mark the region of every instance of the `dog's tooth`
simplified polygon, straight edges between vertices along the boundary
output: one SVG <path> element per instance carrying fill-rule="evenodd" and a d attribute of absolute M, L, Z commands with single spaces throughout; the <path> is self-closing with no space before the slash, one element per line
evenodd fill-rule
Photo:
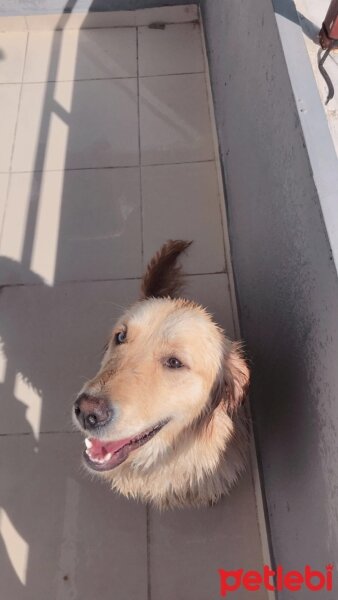
<path fill-rule="evenodd" d="M 106 462 L 110 460 L 112 456 L 112 453 L 107 453 L 109 454 L 106 454 L 104 459 L 105 461 Z"/>
<path fill-rule="evenodd" d="M 92 446 L 93 445 L 89 438 L 85 438 L 85 444 L 87 449 L 90 449 Z"/>

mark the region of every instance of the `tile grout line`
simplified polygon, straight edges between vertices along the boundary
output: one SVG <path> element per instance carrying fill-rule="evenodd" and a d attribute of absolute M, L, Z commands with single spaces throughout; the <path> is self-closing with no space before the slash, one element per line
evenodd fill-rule
<path fill-rule="evenodd" d="M 141 281 L 142 275 L 137 276 L 123 277 L 108 278 L 96 279 L 90 279 L 68 280 L 56 282 L 53 286 L 53 289 L 72 284 L 79 284 L 102 283 L 109 283 L 131 281 Z M 24 283 L 13 283 L 5 284 L 7 283 L 0 284 L 0 290 L 11 288 L 27 287 L 36 288 L 44 288 L 47 286 L 43 283 L 22 282 Z M 228 276 L 228 272 L 225 270 L 220 271 L 209 271 L 198 273 L 185 273 L 185 278 L 196 277 L 213 275 L 224 275 Z"/>
<path fill-rule="evenodd" d="M 91 12 L 80 11 L 75 13 L 47 13 L 43 15 L 32 14 L 12 15 L 4 16 L 5 19 L 16 19 L 20 15 L 23 19 L 25 24 L 24 28 L 20 27 L 16 29 L 3 29 L 0 33 L 20 33 L 29 32 L 34 34 L 38 34 L 42 32 L 52 33 L 57 32 L 79 31 L 115 29 L 131 29 L 136 27 L 147 28 L 152 21 L 149 19 L 143 23 L 139 23 L 135 21 L 125 24 L 122 23 L 105 25 L 99 25 L 95 24 L 90 26 L 83 26 L 83 23 L 64 26 L 45 26 L 31 27 L 28 20 L 29 18 L 44 17 L 54 17 L 59 21 L 61 14 L 72 15 L 77 15 L 87 17 Z M 197 16 L 193 15 L 189 19 L 175 20 L 165 20 L 165 26 L 188 25 L 194 25 L 196 22 Z M 168 8 L 165 6 L 161 7 L 150 7 L 150 10 L 154 9 Z M 117 11 L 111 10 L 109 11 L 101 11 L 104 13 L 114 13 Z M 135 9 L 126 12 L 132 13 L 142 9 Z"/>
<path fill-rule="evenodd" d="M 143 211 L 143 205 L 142 182 L 142 177 L 141 168 L 142 164 L 141 157 L 141 140 L 140 117 L 140 93 L 139 70 L 139 29 L 140 28 L 136 27 L 136 54 L 137 76 L 137 108 L 138 130 L 138 142 L 139 162 L 138 166 L 139 170 L 139 179 L 140 201 L 140 216 L 141 238 L 141 268 L 143 268 L 144 256 L 144 234 Z"/>
<path fill-rule="evenodd" d="M 150 542 L 150 507 L 149 502 L 146 507 L 146 532 L 147 554 L 147 600 L 152 600 L 151 585 L 151 565 Z"/>
<path fill-rule="evenodd" d="M 29 35 L 29 32 L 26 33 L 26 41 L 24 58 L 22 67 L 21 82 L 14 83 L 21 86 L 20 87 L 17 110 L 12 143 L 10 156 L 9 169 L 7 173 L 8 175 L 8 179 L 3 212 L 3 217 L 0 226 L 0 242 L 2 238 L 9 197 L 9 193 L 12 175 L 12 165 L 18 125 L 21 103 L 22 94 L 23 90 L 23 82 L 27 55 L 28 49 Z"/>
<path fill-rule="evenodd" d="M 4 205 L 2 213 L 2 216 L 0 224 L 0 245 L 2 238 L 3 230 L 5 222 L 5 215 L 7 207 L 9 195 L 10 181 L 11 175 L 8 171 L 8 173 L 0 173 L 0 175 L 6 175 L 8 176 L 4 198 Z"/>
<path fill-rule="evenodd" d="M 42 15 L 22 14 L 24 15 L 12 15 L 6 16 L 3 18 L 15 19 L 19 16 L 21 16 L 25 24 L 24 28 L 21 27 L 16 29 L 1 29 L 0 34 L 23 33 L 32 33 L 32 34 L 61 32 L 87 31 L 94 30 L 98 31 L 110 29 L 133 29 L 137 27 L 147 29 L 152 21 L 149 18 L 149 22 L 140 23 L 134 22 L 126 24 L 117 24 L 85 26 L 84 23 L 70 26 L 53 26 L 49 28 L 45 26 L 34 28 L 30 27 L 28 19 L 31 17 L 36 18 L 37 16 L 48 17 L 54 16 L 58 21 L 62 15 L 82 15 L 86 17 L 91 13 L 81 11 L 74 13 L 55 13 Z M 188 25 L 193 26 L 196 24 L 196 20 L 200 22 L 199 16 L 195 16 L 187 20 L 172 21 L 168 20 L 164 21 L 165 26 L 186 26 Z M 103 11 L 103 13 L 107 12 L 111 14 L 117 12 L 113 10 L 114 11 Z M 128 13 L 135 12 L 135 11 L 128 11 Z M 157 9 L 162 7 L 152 7 Z"/>
<path fill-rule="evenodd" d="M 152 163 L 146 164 L 118 165 L 86 167 L 77 167 L 61 169 L 36 169 L 32 171 L 20 171 L 16 170 L 6 171 L 0 171 L 0 175 L 16 174 L 20 174 L 49 173 L 53 173 L 74 172 L 79 171 L 102 170 L 111 170 L 124 169 L 156 167 L 177 166 L 179 165 L 200 164 L 216 162 L 214 158 L 210 159 L 175 162 Z"/>
<path fill-rule="evenodd" d="M 137 101 L 138 123 L 138 138 L 139 160 L 139 170 L 140 202 L 141 248 L 141 267 L 143 270 L 144 256 L 144 234 L 143 211 L 142 179 L 142 173 L 141 168 L 142 164 L 141 155 L 141 134 L 140 111 L 140 88 L 139 65 L 139 28 L 137 25 L 136 30 L 136 49 L 137 71 Z M 146 590 L 147 600 L 151 600 L 151 574 L 150 551 L 150 519 L 149 506 L 147 503 L 146 510 L 146 584 Z"/>
<path fill-rule="evenodd" d="M 105 81 L 126 80 L 135 79 L 139 76 L 139 79 L 146 79 L 162 77 L 187 76 L 185 75 L 202 75 L 205 71 L 196 70 L 198 71 L 190 71 L 178 73 L 171 73 L 136 76 L 133 75 L 108 77 L 95 77 L 75 79 L 56 79 L 33 81 L 24 81 L 0 82 L 0 87 L 5 85 L 7 86 L 23 84 L 24 85 L 39 85 L 51 83 L 74 83 L 94 81 Z"/>
<path fill-rule="evenodd" d="M 14 85 L 20 84 L 20 88 L 18 106 L 17 116 L 15 124 L 12 147 L 11 152 L 9 172 L 12 173 L 12 165 L 13 161 L 15 144 L 16 140 L 20 110 L 23 90 L 24 80 L 24 76 L 28 51 L 29 36 L 29 32 L 27 32 L 26 44 L 21 78 L 21 82 L 18 82 Z"/>
<path fill-rule="evenodd" d="M 186 161 L 176 162 L 172 162 L 141 164 L 142 169 L 143 168 L 152 167 L 159 167 L 172 166 L 196 164 L 211 163 L 216 161 L 213 157 L 212 159 L 198 160 Z"/>
<path fill-rule="evenodd" d="M 206 49 L 206 40 L 205 40 L 203 24 L 200 17 L 200 34 L 203 58 L 204 66 L 204 77 L 207 99 L 208 110 L 211 133 L 213 141 L 215 172 L 217 184 L 217 192 L 218 208 L 221 220 L 222 230 L 222 242 L 224 262 L 224 269 L 230 274 L 228 262 L 231 258 L 230 253 L 227 248 L 226 240 L 226 236 L 228 236 L 228 228 L 224 218 L 222 207 L 222 201 L 225 202 L 225 196 L 226 192 L 225 188 L 223 189 L 222 181 L 220 178 L 220 171 L 219 167 L 220 155 L 218 136 L 215 117 L 212 91 L 209 66 Z M 237 335 L 234 314 L 233 300 L 229 286 L 230 297 L 233 319 L 234 330 Z"/>
<path fill-rule="evenodd" d="M 48 27 L 45 25 L 42 27 L 30 27 L 27 18 L 40 16 L 30 14 L 28 15 L 20 15 L 24 18 L 25 24 L 25 28 L 13 29 L 5 29 L 0 31 L 0 34 L 9 33 L 30 33 L 34 34 L 45 33 L 54 33 L 58 31 L 66 32 L 71 31 L 93 31 L 91 30 L 100 31 L 110 29 L 134 29 L 137 27 L 147 29 L 151 22 L 141 23 L 135 23 L 135 22 L 124 25 L 122 23 L 106 25 L 87 26 L 83 27 L 83 24 L 64 27 Z M 196 22 L 196 16 L 187 21 L 165 21 L 165 26 L 180 25 L 194 25 Z M 92 13 L 85 13 L 81 12 L 75 13 L 61 13 L 63 12 L 51 15 L 47 13 L 41 16 L 55 16 L 58 18 L 63 15 L 79 14 L 85 14 L 85 16 Z M 10 15 L 4 18 L 16 18 L 16 15 Z M 153 8 L 162 8 L 158 6 L 159 7 L 151 7 L 145 10 L 151 10 Z M 100 11 L 110 13 L 115 11 Z M 143 10 L 145 9 L 135 9 L 138 10 Z"/>

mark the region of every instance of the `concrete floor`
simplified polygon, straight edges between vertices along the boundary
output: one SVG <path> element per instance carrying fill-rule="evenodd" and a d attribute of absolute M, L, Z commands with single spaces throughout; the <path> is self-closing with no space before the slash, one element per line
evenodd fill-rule
<path fill-rule="evenodd" d="M 230 496 L 209 510 L 184 510 L 162 514 L 117 496 L 81 469 L 82 441 L 71 425 L 71 403 L 84 380 L 96 373 L 103 344 L 117 315 L 138 296 L 139 278 L 149 257 L 169 237 L 195 240 L 185 264 L 188 277 L 187 295 L 207 305 L 231 337 L 235 337 L 236 317 L 231 305 L 231 277 L 226 268 L 227 233 L 223 228 L 222 194 L 218 186 L 217 159 L 208 103 L 207 78 L 199 24 L 189 22 L 167 25 L 164 30 L 146 27 L 46 30 L 49 20 L 34 21 L 35 30 L 0 33 L 0 222 L 1 226 L 0 297 L 2 353 L 1 361 L 0 448 L 0 579 L 3 598 L 43 600 L 49 597 L 59 600 L 131 600 L 202 600 L 219 597 L 218 569 L 262 569 L 263 560 L 253 478 L 250 468 Z M 264 600 L 266 592 L 234 592 L 231 598 Z"/>

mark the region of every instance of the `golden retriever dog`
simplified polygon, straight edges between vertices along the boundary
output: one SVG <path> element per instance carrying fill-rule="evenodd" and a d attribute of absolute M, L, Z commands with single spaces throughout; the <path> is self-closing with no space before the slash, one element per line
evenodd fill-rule
<path fill-rule="evenodd" d="M 208 505 L 214 503 L 234 485 L 245 464 L 246 428 L 239 409 L 248 387 L 249 372 L 239 344 L 230 341 L 204 308 L 195 302 L 179 297 L 182 281 L 181 269 L 177 262 L 178 257 L 192 243 L 178 240 L 167 242 L 150 262 L 142 281 L 141 297 L 117 322 L 112 332 L 99 370 L 96 376 L 85 384 L 74 405 L 74 421 L 85 436 L 84 462 L 87 468 L 109 482 L 112 488 L 127 496 L 151 503 L 159 508 Z"/>

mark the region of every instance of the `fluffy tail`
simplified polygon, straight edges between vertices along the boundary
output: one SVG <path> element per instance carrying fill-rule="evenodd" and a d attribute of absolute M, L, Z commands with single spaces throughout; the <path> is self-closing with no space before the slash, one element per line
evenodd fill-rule
<path fill-rule="evenodd" d="M 192 241 L 172 240 L 168 240 L 150 261 L 142 280 L 141 291 L 141 298 L 156 297 L 176 297 L 181 289 L 183 284 L 183 275 L 181 271 L 181 266 L 177 264 L 177 257 L 191 245 Z"/>

